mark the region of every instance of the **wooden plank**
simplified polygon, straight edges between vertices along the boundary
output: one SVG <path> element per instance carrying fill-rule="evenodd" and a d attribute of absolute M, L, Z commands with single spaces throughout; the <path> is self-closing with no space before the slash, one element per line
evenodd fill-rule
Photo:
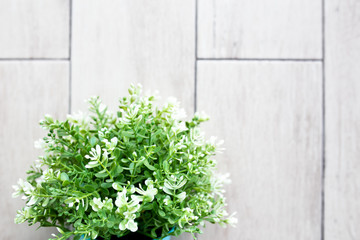
<path fill-rule="evenodd" d="M 127 89 L 131 83 L 140 83 L 144 86 L 144 90 L 159 90 L 160 95 L 165 99 L 170 96 L 175 96 L 182 102 L 182 106 L 186 109 L 189 115 L 194 111 L 195 22 L 195 3 L 191 0 L 165 0 L 143 1 L 138 0 L 126 1 L 111 0 L 106 2 L 91 0 L 73 2 L 72 85 L 72 111 L 85 110 L 87 105 L 82 101 L 93 95 L 98 95 L 113 109 L 117 106 L 119 97 L 127 95 Z M 186 234 L 176 239 L 191 239 L 190 235 Z"/>
<path fill-rule="evenodd" d="M 321 64 L 314 62 L 292 62 L 200 61 L 198 65 L 198 111 L 202 110 L 209 114 L 211 119 L 205 127 L 209 136 L 213 135 L 225 140 L 226 151 L 218 157 L 220 171 L 231 172 L 233 185 L 226 187 L 230 213 L 236 211 L 239 220 L 238 227 L 224 229 L 208 225 L 200 239 L 254 239 L 281 240 L 296 239 L 319 240 L 321 225 L 321 111 L 322 107 L 321 92 Z"/>
<path fill-rule="evenodd" d="M 0 187 L 1 203 L 0 208 L 1 216 L 0 220 L 1 232 L 1 239 L 48 239 L 51 232 L 56 232 L 56 230 L 50 229 L 43 229 L 35 231 L 37 226 L 29 227 L 25 224 L 18 225 L 14 223 L 16 211 L 25 205 L 24 201 L 19 198 L 13 200 L 11 196 L 13 190 L 11 186 L 17 183 L 18 178 L 25 178 L 27 170 L 40 153 L 34 149 L 34 141 L 45 136 L 46 133 L 42 130 L 38 124 L 39 120 L 43 118 L 44 114 L 50 114 L 55 117 L 64 119 L 68 108 L 68 62 L 55 62 L 33 61 L 29 62 L 21 61 L 13 61 L 9 62 L 3 61 L 0 64 L 0 75 L 1 79 L 0 84 L 0 124 L 1 128 L 0 133 Z"/>
<path fill-rule="evenodd" d="M 68 58 L 69 34 L 69 0 L 54 0 L 50 1 L 34 0 L 2 0 L 0 3 L 0 58 Z"/>
<path fill-rule="evenodd" d="M 194 65 L 195 55 L 194 51 L 195 27 L 195 3 L 191 0 L 166 0 L 144 1 L 137 0 L 129 1 L 121 1 L 113 0 L 105 2 L 92 0 L 74 1 L 73 16 L 72 89 L 72 107 L 74 111 L 85 108 L 83 100 L 93 95 L 99 95 L 103 98 L 105 103 L 113 107 L 118 103 L 117 98 L 127 93 L 127 89 L 131 83 L 142 83 L 144 89 L 159 90 L 161 96 L 165 98 L 169 96 L 175 96 L 180 99 L 189 113 L 193 113 L 194 97 Z"/>
<path fill-rule="evenodd" d="M 356 0 L 330 0 L 325 3 L 326 9 L 326 36 L 325 72 L 326 80 L 326 153 L 325 197 L 325 240 L 341 239 L 343 240 L 360 239 L 360 205 L 359 201 L 360 193 L 360 177 L 359 173 L 360 169 L 360 150 L 359 146 L 360 136 L 360 125 L 359 121 L 360 117 L 360 83 L 359 79 L 360 73 L 359 63 L 360 59 L 360 2 Z"/>
<path fill-rule="evenodd" d="M 198 55 L 202 58 L 321 58 L 321 0 L 303 0 L 299 1 L 289 0 L 217 0 L 210 1 L 206 0 L 198 0 L 198 31 Z"/>

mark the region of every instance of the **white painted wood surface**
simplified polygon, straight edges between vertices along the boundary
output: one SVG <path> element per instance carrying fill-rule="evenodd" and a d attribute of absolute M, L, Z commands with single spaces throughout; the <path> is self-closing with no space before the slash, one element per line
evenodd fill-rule
<path fill-rule="evenodd" d="M 196 0 L 178 0 L 117 0 L 100 1 L 92 0 L 72 0 L 72 9 L 69 0 L 0 0 L 0 151 L 1 239 L 48 239 L 48 231 L 13 224 L 14 211 L 22 206 L 21 200 L 11 200 L 11 186 L 20 177 L 25 177 L 25 171 L 37 155 L 32 142 L 43 135 L 37 123 L 44 113 L 50 113 L 62 119 L 70 106 L 73 112 L 87 109 L 83 99 L 99 94 L 112 108 L 117 104 L 117 98 L 125 94 L 130 83 L 142 82 L 145 90 L 159 90 L 162 97 L 175 96 L 181 100 L 189 115 L 194 111 L 194 96 L 198 95 L 197 109 L 207 111 L 213 119 L 203 127 L 210 133 L 225 139 L 226 152 L 218 158 L 220 170 L 232 172 L 233 183 L 228 189 L 229 210 L 238 212 L 239 223 L 237 229 L 210 226 L 199 239 L 293 240 L 339 240 L 359 239 L 360 205 L 357 200 L 360 195 L 359 151 L 357 144 L 360 134 L 358 123 L 360 117 L 359 106 L 360 7 L 359 0 L 211 0 Z M 322 90 L 324 90 L 326 107 L 325 127 L 326 163 L 324 201 L 324 220 L 321 215 L 322 169 Z M 322 37 L 325 43 L 325 89 L 322 89 Z M 325 35 L 322 36 L 322 16 L 325 21 Z M 266 59 L 281 59 L 282 61 L 263 61 Z M 179 239 L 192 239 L 188 234 Z M 238 61 L 225 61 L 220 59 L 238 59 Z M 323 225 L 325 235 L 321 237 Z M 213 61 L 203 61 L 204 57 Z"/>
<path fill-rule="evenodd" d="M 359 65 L 360 59 L 360 2 L 356 0 L 328 0 L 325 5 L 326 7 L 326 50 L 325 54 L 326 80 L 326 157 L 325 193 L 326 195 L 325 202 L 325 239 L 330 240 L 343 239 L 341 240 L 360 239 L 360 149 L 359 145 L 360 139 L 360 69 Z"/>
<path fill-rule="evenodd" d="M 321 0 L 211 0 L 198 0 L 198 56 L 201 58 L 321 58 Z"/>
<path fill-rule="evenodd" d="M 321 133 L 322 83 L 321 64 L 317 63 L 222 61 L 200 61 L 198 65 L 198 109 L 207 112 L 211 119 L 204 128 L 209 135 L 213 135 L 225 140 L 225 152 L 217 157 L 220 171 L 231 172 L 232 185 L 227 188 L 227 194 L 230 212 L 236 211 L 239 222 L 238 227 L 224 230 L 220 227 L 208 225 L 206 232 L 198 239 L 252 239 L 283 240 L 296 239 L 319 240 L 321 221 Z"/>
<path fill-rule="evenodd" d="M 49 1 L 35 0 L 0 0 L 0 58 L 67 58 L 69 54 L 69 0 L 53 0 Z"/>
<path fill-rule="evenodd" d="M 0 194 L 1 198 L 0 210 L 1 214 L 0 223 L 0 228 L 1 232 L 0 239 L 7 240 L 11 240 L 20 239 L 24 240 L 33 239 L 48 239 L 51 232 L 56 232 L 56 230 L 46 229 L 35 231 L 36 227 L 29 227 L 25 224 L 18 225 L 14 223 L 14 220 L 17 210 L 24 206 L 24 201 L 18 198 L 12 199 L 13 190 L 11 186 L 17 183 L 18 178 L 25 178 L 27 171 L 40 152 L 34 150 L 34 141 L 44 136 L 45 133 L 38 124 L 39 120 L 43 118 L 44 114 L 50 114 L 55 117 L 64 119 L 68 108 L 68 62 L 25 61 L 0 61 L 0 121 L 1 125 L 0 132 Z"/>
<path fill-rule="evenodd" d="M 181 100 L 187 111 L 193 113 L 194 100 L 195 24 L 195 3 L 191 0 L 165 0 L 143 1 L 138 0 L 128 1 L 121 1 L 113 0 L 105 2 L 94 0 L 74 0 L 73 14 L 72 89 L 72 102 L 73 110 L 86 108 L 82 100 L 94 95 L 100 95 L 108 105 L 116 106 L 118 97 L 126 94 L 130 83 L 142 83 L 145 89 L 159 90 L 163 97 L 175 96 Z"/>

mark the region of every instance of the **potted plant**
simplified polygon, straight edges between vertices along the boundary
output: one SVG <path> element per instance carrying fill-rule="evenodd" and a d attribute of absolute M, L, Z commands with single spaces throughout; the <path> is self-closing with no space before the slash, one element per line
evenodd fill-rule
<path fill-rule="evenodd" d="M 22 223 L 26 221 L 31 225 L 39 223 L 41 227 L 57 227 L 59 235 L 53 234 L 53 239 L 67 239 L 73 236 L 75 240 L 82 239 L 162 239 L 171 235 L 177 236 L 184 232 L 201 233 L 199 226 L 203 226 L 205 221 L 223 225 L 236 223 L 236 218 L 228 215 L 225 209 L 226 204 L 223 192 L 224 177 L 215 173 L 216 163 L 214 157 L 218 145 L 213 138 L 206 141 L 198 125 L 208 118 L 197 114 L 189 121 L 183 120 L 184 112 L 177 102 L 171 101 L 161 107 L 154 106 L 155 96 L 142 96 L 140 86 L 131 86 L 129 90 L 130 96 L 119 99 L 119 108 L 116 114 L 111 113 L 101 102 L 98 96 L 89 100 L 91 115 L 77 114 L 69 115 L 65 121 L 58 121 L 47 115 L 39 124 L 48 131 L 47 136 L 37 142 L 35 146 L 43 149 L 44 153 L 30 169 L 26 181 L 21 179 L 15 187 L 14 197 L 20 196 L 27 201 L 25 207 L 18 211 L 15 222 Z"/>

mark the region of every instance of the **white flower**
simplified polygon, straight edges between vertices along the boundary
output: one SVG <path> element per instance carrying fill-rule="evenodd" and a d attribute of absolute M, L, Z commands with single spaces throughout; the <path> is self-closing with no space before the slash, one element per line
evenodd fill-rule
<path fill-rule="evenodd" d="M 106 196 L 104 201 L 103 199 L 103 206 L 107 209 L 111 211 L 113 209 L 113 205 L 111 197 L 109 200 Z"/>
<path fill-rule="evenodd" d="M 174 97 L 168 97 L 167 100 L 167 104 L 173 106 L 178 106 L 179 105 L 179 101 Z"/>
<path fill-rule="evenodd" d="M 35 179 L 36 183 L 37 183 L 37 187 L 41 187 L 41 185 L 44 181 L 45 183 L 45 179 L 44 175 L 41 175 L 39 178 Z"/>
<path fill-rule="evenodd" d="M 131 197 L 131 201 L 128 202 L 128 197 L 126 196 L 127 192 L 127 188 L 124 188 L 122 192 L 118 192 L 117 195 L 118 195 L 116 199 L 115 204 L 118 208 L 115 212 L 118 214 L 122 215 L 124 219 L 120 222 L 119 227 L 120 230 L 124 230 L 127 229 L 133 232 L 137 231 L 138 227 L 136 222 L 133 220 L 137 217 L 135 213 L 140 209 L 140 201 L 142 200 L 140 196 L 132 195 Z"/>
<path fill-rule="evenodd" d="M 126 228 L 133 232 L 136 232 L 138 230 L 138 226 L 136 222 L 132 219 L 128 220 L 128 221 L 125 226 L 126 226 Z M 135 214 L 132 215 L 135 217 Z"/>
<path fill-rule="evenodd" d="M 43 172 L 43 174 L 44 180 L 48 180 L 52 178 L 53 178 L 54 175 L 53 170 L 54 169 L 45 169 Z"/>
<path fill-rule="evenodd" d="M 123 213 L 124 219 L 120 222 L 119 227 L 120 230 L 123 230 L 128 229 L 133 232 L 137 231 L 138 229 L 138 227 L 137 222 L 134 221 L 136 217 L 135 211 L 127 211 Z"/>
<path fill-rule="evenodd" d="M 149 179 L 145 181 L 146 186 L 147 184 L 147 188 L 146 192 L 142 187 L 140 183 L 139 186 L 139 188 L 136 188 L 136 192 L 144 196 L 144 199 L 150 202 L 152 202 L 154 198 L 158 191 L 155 187 L 154 189 L 153 181 Z"/>
<path fill-rule="evenodd" d="M 25 222 L 30 216 L 31 214 L 31 208 L 26 206 L 23 210 L 18 210 L 17 213 L 15 220 L 15 223 L 18 224 Z"/>
<path fill-rule="evenodd" d="M 92 156 L 86 155 L 85 154 L 85 158 L 93 160 L 97 160 L 100 159 L 101 153 L 101 149 L 99 145 L 96 145 L 96 150 L 93 148 L 91 149 L 90 154 Z"/>
<path fill-rule="evenodd" d="M 96 149 L 92 148 L 90 152 L 90 155 L 92 156 L 86 155 L 85 154 L 85 158 L 90 159 L 93 161 L 89 161 L 89 163 L 84 167 L 89 168 L 93 168 L 99 166 L 99 162 L 101 155 L 101 147 L 98 145 L 96 145 Z"/>
<path fill-rule="evenodd" d="M 116 182 L 115 181 L 112 185 L 113 188 L 118 191 L 122 191 L 123 189 L 123 188 L 120 183 Z"/>
<path fill-rule="evenodd" d="M 181 188 L 186 184 L 187 180 L 182 176 L 179 177 L 179 179 L 173 175 L 171 175 L 169 180 L 167 179 L 166 178 L 164 182 L 164 186 L 163 190 L 166 192 L 172 192 L 169 190 L 176 190 Z"/>
<path fill-rule="evenodd" d="M 172 203 L 171 198 L 170 200 L 170 196 L 167 195 L 163 201 L 166 206 L 167 204 L 167 206 Z"/>
<path fill-rule="evenodd" d="M 46 147 L 46 142 L 42 139 L 40 139 L 34 142 L 34 147 L 37 149 L 45 149 Z"/>
<path fill-rule="evenodd" d="M 187 128 L 185 122 L 181 122 L 177 124 L 174 124 L 176 125 L 172 127 L 172 131 L 176 134 L 187 130 L 189 129 Z"/>
<path fill-rule="evenodd" d="M 196 128 L 192 128 L 191 130 L 190 128 L 190 140 L 194 145 L 199 146 L 203 145 L 204 141 L 204 133 L 200 131 L 200 130 Z"/>
<path fill-rule="evenodd" d="M 66 140 L 71 143 L 71 144 L 75 142 L 76 140 L 73 136 L 69 135 L 61 137 Z"/>
<path fill-rule="evenodd" d="M 125 218 L 121 223 L 120 221 L 119 228 L 119 229 L 123 231 L 123 230 L 128 229 L 133 232 L 136 232 L 138 229 L 137 223 L 133 220 L 135 219 L 129 219 Z M 133 215 L 135 215 L 134 213 Z"/>
<path fill-rule="evenodd" d="M 79 129 L 88 130 L 90 128 L 90 124 L 91 120 L 90 117 L 82 112 L 79 111 L 78 113 L 75 113 L 71 115 L 69 113 L 67 116 L 67 120 L 68 118 L 69 122 L 76 124 L 81 128 Z"/>
<path fill-rule="evenodd" d="M 15 191 L 12 196 L 14 197 L 14 198 L 19 196 L 23 193 L 26 195 L 21 198 L 24 199 L 28 199 L 29 197 L 29 195 L 31 195 L 35 189 L 29 182 L 25 181 L 24 180 L 20 178 L 17 184 L 19 185 L 14 185 L 12 186 Z"/>
<path fill-rule="evenodd" d="M 179 200 L 181 203 L 186 197 L 186 192 L 182 192 L 182 193 L 175 195 Z"/>
<path fill-rule="evenodd" d="M 40 169 L 41 169 L 41 168 L 44 164 L 38 159 L 37 159 L 33 162 L 35 162 L 35 166 L 34 164 L 35 168 Z"/>
<path fill-rule="evenodd" d="M 93 200 L 90 201 L 90 205 L 91 205 L 93 210 L 96 212 L 103 208 L 104 204 L 101 200 L 101 198 L 95 198 L 94 196 Z"/>
<path fill-rule="evenodd" d="M 187 116 L 185 110 L 182 108 L 176 107 L 176 109 L 175 109 L 173 114 L 172 117 L 177 120 L 182 120 L 186 118 Z"/>
<path fill-rule="evenodd" d="M 14 189 L 14 193 L 12 195 L 13 198 L 15 198 L 21 195 L 21 190 L 19 186 L 17 185 L 13 185 L 12 188 Z"/>
<path fill-rule="evenodd" d="M 110 133 L 108 128 L 106 127 L 101 128 L 98 132 L 98 134 L 101 138 L 105 138 L 107 134 L 109 134 Z"/>
<path fill-rule="evenodd" d="M 116 199 L 115 204 L 118 208 L 122 208 L 122 207 L 127 205 L 128 196 L 127 198 L 126 196 L 127 190 L 124 188 L 122 192 L 118 192 L 117 194 L 117 198 Z"/>
<path fill-rule="evenodd" d="M 214 136 L 211 136 L 209 140 L 208 139 L 207 144 L 209 144 L 215 147 L 216 147 L 216 152 L 218 153 L 222 153 L 225 149 L 224 147 L 220 147 L 224 144 L 224 140 L 220 140 L 217 142 L 216 140 L 218 139 Z"/>
<path fill-rule="evenodd" d="M 30 199 L 26 204 L 27 206 L 31 206 L 35 204 L 37 202 L 38 198 L 39 197 L 33 196 L 32 195 Z"/>
<path fill-rule="evenodd" d="M 206 113 L 202 112 L 197 112 L 194 114 L 196 119 L 197 117 L 199 121 L 205 121 L 209 120 L 209 117 Z"/>
<path fill-rule="evenodd" d="M 229 216 L 228 220 L 227 218 L 225 222 L 228 224 L 229 224 L 234 227 L 236 227 L 237 222 L 238 224 L 238 219 L 235 217 L 233 216 L 237 213 L 235 212 L 230 216 Z"/>
<path fill-rule="evenodd" d="M 106 139 L 105 139 L 101 141 L 105 143 L 106 150 L 110 153 L 112 153 L 112 152 L 115 148 L 116 147 L 118 142 L 118 138 L 117 137 L 113 137 L 110 141 L 112 142 L 110 142 Z"/>
<path fill-rule="evenodd" d="M 187 207 L 183 209 L 182 209 L 184 214 L 183 215 L 180 219 L 179 222 L 179 226 L 182 227 L 183 227 L 183 224 L 187 223 L 191 225 L 191 221 L 193 220 L 197 220 L 199 217 L 194 215 L 194 210 L 188 207 Z"/>

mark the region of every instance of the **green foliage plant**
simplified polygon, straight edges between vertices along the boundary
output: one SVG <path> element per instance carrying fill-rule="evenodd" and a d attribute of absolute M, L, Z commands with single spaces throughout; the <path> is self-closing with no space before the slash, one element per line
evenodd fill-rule
<path fill-rule="evenodd" d="M 223 225 L 236 223 L 236 218 L 227 214 L 223 186 L 226 181 L 226 176 L 217 174 L 215 156 L 219 145 L 214 138 L 206 140 L 198 125 L 207 120 L 205 116 L 197 114 L 189 121 L 183 120 L 184 112 L 176 101 L 170 101 L 161 107 L 154 104 L 156 97 L 152 95 L 148 96 L 141 95 L 141 85 L 129 87 L 129 96 L 119 99 L 119 108 L 116 114 L 111 113 L 98 97 L 89 98 L 90 115 L 78 114 L 69 115 L 65 121 L 56 120 L 47 115 L 39 124 L 48 132 L 47 136 L 35 143 L 37 147 L 42 148 L 44 152 L 27 173 L 27 181 L 20 179 L 15 188 L 14 197 L 21 196 L 26 201 L 26 205 L 16 213 L 15 223 L 22 223 L 26 221 L 31 225 L 39 223 L 41 227 L 57 227 L 59 233 L 50 239 L 67 239 L 73 236 L 75 240 L 80 239 L 82 235 L 93 240 L 99 237 L 109 239 L 113 236 L 122 237 L 132 232 L 137 232 L 152 238 L 161 238 L 171 235 L 179 235 L 184 232 L 195 233 L 201 233 L 200 226 L 204 226 L 204 221 Z"/>

